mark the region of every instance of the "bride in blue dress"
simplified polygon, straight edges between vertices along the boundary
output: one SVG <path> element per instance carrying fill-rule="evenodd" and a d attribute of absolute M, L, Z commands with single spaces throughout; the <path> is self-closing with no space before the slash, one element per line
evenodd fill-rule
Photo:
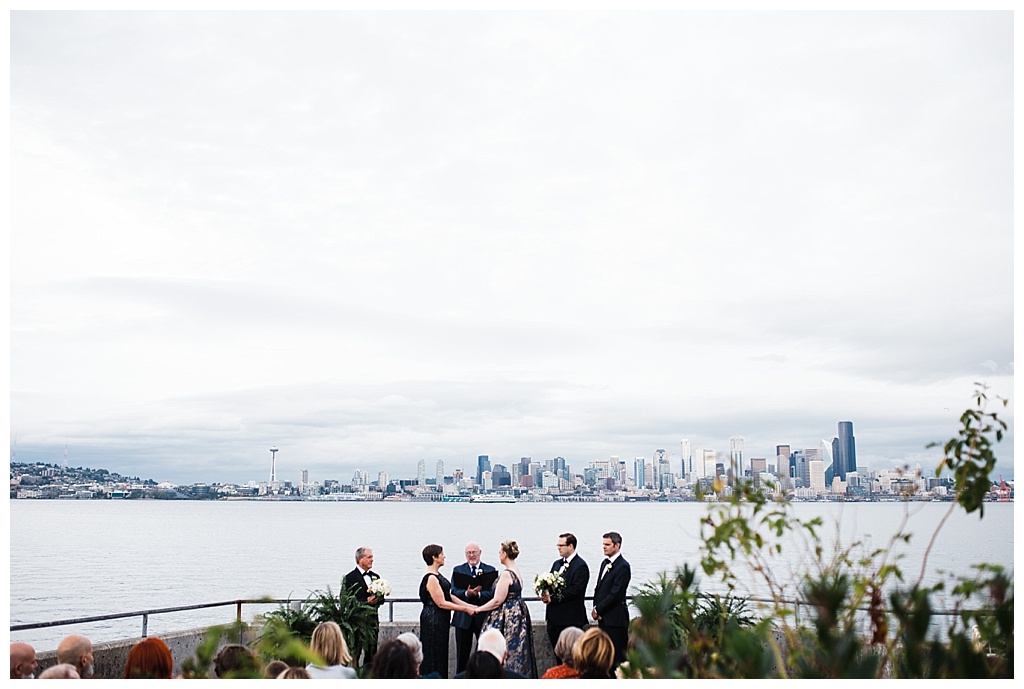
<path fill-rule="evenodd" d="M 530 614 L 522 595 L 523 588 L 522 577 L 515 561 L 519 553 L 518 545 L 512 540 L 502 542 L 499 549 L 499 561 L 504 567 L 496 583 L 494 596 L 492 600 L 477 609 L 478 614 L 487 614 L 482 624 L 482 629 L 497 628 L 506 639 L 507 651 L 504 667 L 535 680 L 538 676 L 535 655 Z"/>

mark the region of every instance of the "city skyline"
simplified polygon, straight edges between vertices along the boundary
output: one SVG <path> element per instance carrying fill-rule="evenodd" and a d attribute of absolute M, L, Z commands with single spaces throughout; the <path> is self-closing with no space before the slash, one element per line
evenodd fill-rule
<path fill-rule="evenodd" d="M 837 419 L 855 419 L 858 466 L 936 465 L 941 451 L 924 447 L 954 436 L 978 380 L 1004 398 L 1013 392 L 1013 14 L 1009 12 L 113 12 L 13 11 L 10 17 L 10 448 L 17 461 L 71 462 L 172 481 L 270 477 L 270 447 L 277 447 L 278 474 L 349 475 L 361 465 L 397 474 L 413 462 L 460 462 L 473 473 L 475 458 L 560 457 L 577 466 L 601 457 L 678 453 L 681 439 L 729 455 L 729 438 L 742 435 L 747 458 L 788 442 L 798 451 L 834 437 Z M 995 474 L 1013 476 L 1013 401 L 998 413 L 1009 423 Z"/>

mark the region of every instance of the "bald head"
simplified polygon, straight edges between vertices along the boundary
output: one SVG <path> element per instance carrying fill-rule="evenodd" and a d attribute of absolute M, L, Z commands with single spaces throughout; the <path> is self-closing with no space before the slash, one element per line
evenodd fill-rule
<path fill-rule="evenodd" d="M 89 639 L 83 635 L 73 634 L 62 639 L 57 648 L 57 661 L 61 664 L 68 664 L 74 666 L 81 678 L 90 678 L 93 673 L 93 652 L 92 645 Z"/>
<path fill-rule="evenodd" d="M 39 679 L 81 679 L 80 675 L 77 671 L 75 667 L 69 664 L 57 664 L 45 670 L 39 675 Z"/>
<path fill-rule="evenodd" d="M 25 679 L 32 678 L 38 667 L 35 650 L 31 645 L 21 642 L 15 642 L 10 644 L 10 675 L 11 679 Z"/>

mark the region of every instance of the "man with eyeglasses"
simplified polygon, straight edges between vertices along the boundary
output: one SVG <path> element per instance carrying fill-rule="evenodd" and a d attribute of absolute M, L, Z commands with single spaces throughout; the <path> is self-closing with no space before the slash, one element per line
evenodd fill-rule
<path fill-rule="evenodd" d="M 473 605 L 480 606 L 490 601 L 494 594 L 494 582 L 487 588 L 478 585 L 468 588 L 458 588 L 454 582 L 454 574 L 463 574 L 473 578 L 483 573 L 496 571 L 494 567 L 481 562 L 481 548 L 477 543 L 471 542 L 465 546 L 466 562 L 453 568 L 453 580 L 452 595 L 468 602 Z M 485 614 L 473 615 L 456 610 L 451 617 L 456 643 L 456 674 L 464 672 L 469 658 L 474 637 L 479 638 Z"/>
<path fill-rule="evenodd" d="M 546 592 L 540 597 L 546 606 L 547 633 L 553 650 L 562 631 L 569 627 L 588 628 L 589 622 L 584 601 L 590 575 L 588 565 L 576 552 L 577 540 L 572 533 L 564 533 L 559 536 L 557 544 L 560 558 L 553 563 L 550 571 L 560 573 L 566 583 L 556 601 Z M 563 661 L 555 655 L 559 664 Z"/>

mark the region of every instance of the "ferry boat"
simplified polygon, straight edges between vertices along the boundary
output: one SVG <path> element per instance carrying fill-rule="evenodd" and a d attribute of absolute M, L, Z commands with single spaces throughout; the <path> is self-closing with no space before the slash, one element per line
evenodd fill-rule
<path fill-rule="evenodd" d="M 489 494 L 482 495 L 475 495 L 471 496 L 470 501 L 472 503 L 516 503 L 517 499 L 513 496 L 509 495 Z"/>

